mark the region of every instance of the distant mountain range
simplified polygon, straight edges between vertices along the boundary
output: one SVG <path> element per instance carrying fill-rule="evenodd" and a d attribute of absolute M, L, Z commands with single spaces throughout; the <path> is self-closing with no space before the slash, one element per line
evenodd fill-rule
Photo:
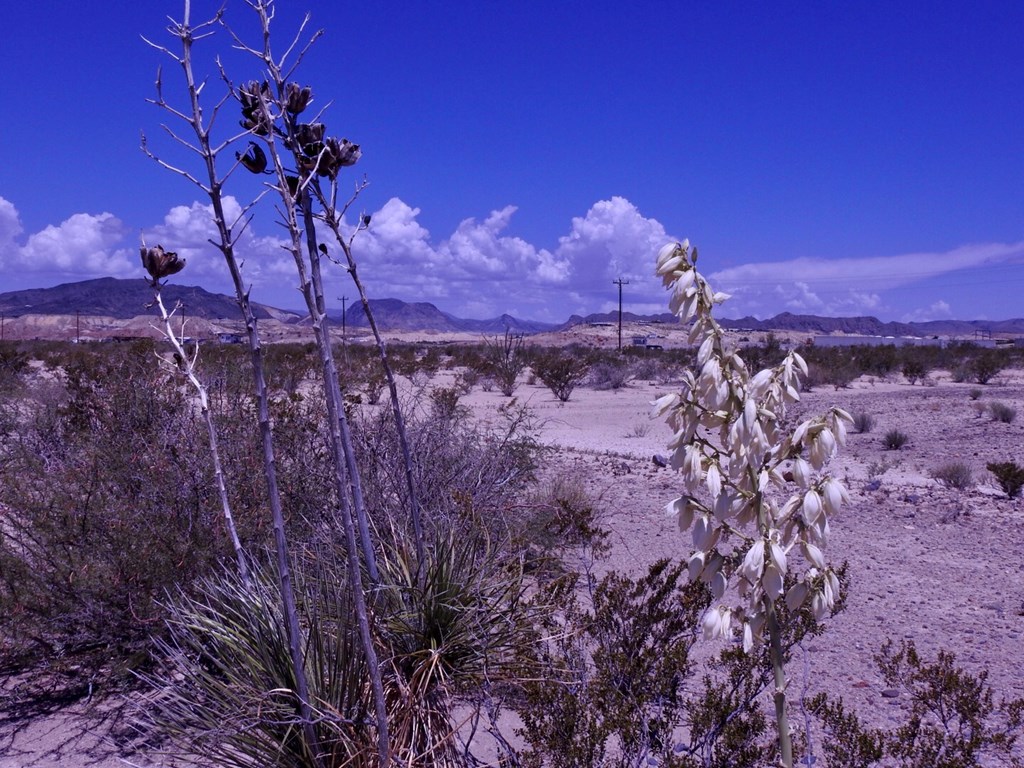
<path fill-rule="evenodd" d="M 29 314 L 103 316 L 118 319 L 128 319 L 142 315 L 157 315 L 156 309 L 150 307 L 155 298 L 153 290 L 146 279 L 119 279 L 107 277 L 59 285 L 51 288 L 22 290 L 0 294 L 0 312 L 9 317 L 18 317 Z M 199 287 L 168 284 L 162 290 L 163 303 L 169 311 L 180 301 L 188 317 L 208 319 L 239 319 L 238 303 L 228 296 L 211 293 Z M 290 322 L 298 321 L 301 315 L 254 303 L 253 310 L 258 319 L 275 318 Z"/>
<path fill-rule="evenodd" d="M 724 327 L 735 330 L 804 332 L 822 334 L 840 333 L 870 336 L 966 336 L 981 332 L 997 334 L 1024 334 L 1024 318 L 997 321 L 981 320 L 964 321 L 960 320 L 939 320 L 923 322 L 884 322 L 872 316 L 848 317 L 831 317 L 794 314 L 785 312 L 768 319 L 762 320 L 749 316 L 737 319 L 720 319 L 719 323 Z M 658 323 L 674 323 L 678 320 L 670 313 L 646 316 L 623 312 L 623 322 Z M 596 322 L 617 322 L 617 312 L 594 313 L 582 318 L 575 314 L 563 327 Z"/>
<path fill-rule="evenodd" d="M 99 278 L 42 289 L 30 289 L 0 294 L 0 313 L 11 318 L 29 314 L 102 316 L 125 319 L 152 314 L 153 291 L 145 279 Z M 849 334 L 887 336 L 969 336 L 979 332 L 998 334 L 1024 335 L 1024 318 L 998 321 L 976 320 L 972 321 L 944 320 L 911 323 L 883 322 L 873 317 L 827 317 L 787 313 L 765 320 L 749 317 L 719 320 L 724 327 L 738 330 L 807 332 L 825 334 L 840 332 Z M 617 312 L 596 313 L 582 317 L 575 314 L 562 324 L 550 324 L 524 320 L 505 314 L 489 320 L 462 319 L 442 311 L 432 304 L 424 302 L 409 303 L 395 299 L 377 299 L 370 302 L 375 319 L 382 330 L 461 332 L 500 334 L 506 330 L 526 334 L 564 330 L 580 324 L 618 322 Z M 213 294 L 199 287 L 170 284 L 163 289 L 164 303 L 170 308 L 180 301 L 188 317 L 210 319 L 238 319 L 239 311 L 235 299 L 221 294 Z M 254 311 L 259 319 L 272 318 L 288 324 L 308 321 L 301 313 L 254 303 Z M 645 315 L 623 312 L 623 321 L 627 323 L 675 323 L 676 319 L 672 314 Z M 350 327 L 365 327 L 367 323 L 362 304 L 353 301 L 345 313 L 344 321 Z M 330 312 L 330 318 L 337 323 L 342 323 L 341 312 Z"/>

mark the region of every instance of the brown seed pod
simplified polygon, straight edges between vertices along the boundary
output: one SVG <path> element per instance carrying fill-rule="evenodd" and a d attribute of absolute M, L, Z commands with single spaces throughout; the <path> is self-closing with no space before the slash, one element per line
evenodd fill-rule
<path fill-rule="evenodd" d="M 142 246 L 140 252 L 142 264 L 152 279 L 152 284 L 155 286 L 159 280 L 179 272 L 184 268 L 187 260 L 179 258 L 176 252 L 169 252 L 164 250 L 160 244 L 149 248 Z"/>

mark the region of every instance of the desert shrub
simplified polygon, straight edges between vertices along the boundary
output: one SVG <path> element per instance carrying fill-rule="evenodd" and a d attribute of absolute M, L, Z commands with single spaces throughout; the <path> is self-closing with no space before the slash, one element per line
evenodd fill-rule
<path fill-rule="evenodd" d="M 267 346 L 264 355 L 265 370 L 268 384 L 274 390 L 282 391 L 288 394 L 294 394 L 304 382 L 308 381 L 313 375 L 317 359 L 314 344 L 274 344 Z"/>
<path fill-rule="evenodd" d="M 0 631 L 1 649 L 33 654 L 59 655 L 70 660 L 79 651 L 104 648 L 107 655 L 126 656 L 142 648 L 151 632 L 158 631 L 165 591 L 207 572 L 230 551 L 219 514 L 202 424 L 173 378 L 153 367 L 152 356 L 135 355 L 134 344 L 124 349 L 103 348 L 66 369 L 62 400 L 39 405 L 20 423 L 20 439 L 4 446 L 0 464 L 0 507 L 8 510 L 0 543 L 0 611 L 6 618 Z M 254 532 L 253 519 L 239 509 L 239 525 L 249 538 Z"/>
<path fill-rule="evenodd" d="M 994 401 L 989 404 L 989 410 L 993 420 L 1003 423 L 1012 423 L 1016 416 L 1016 409 L 1009 405 L 1000 401 Z"/>
<path fill-rule="evenodd" d="M 562 402 L 568 401 L 575 387 L 584 380 L 587 375 L 589 366 L 588 361 L 582 356 L 559 350 L 545 350 L 534 355 L 531 362 L 531 366 L 535 374 L 551 391 Z"/>
<path fill-rule="evenodd" d="M 899 364 L 899 357 L 895 345 L 888 345 L 868 346 L 855 347 L 855 356 L 858 366 L 862 372 L 877 376 L 884 377 L 896 370 Z"/>
<path fill-rule="evenodd" d="M 853 414 L 853 425 L 857 432 L 865 434 L 870 432 L 873 428 L 875 423 L 875 419 L 873 415 L 864 411 L 858 411 Z"/>
<path fill-rule="evenodd" d="M 955 665 L 955 654 L 940 650 L 935 661 L 930 663 L 921 658 L 912 642 L 904 642 L 897 651 L 888 640 L 875 658 L 886 685 L 907 694 L 910 710 L 904 723 L 893 731 L 867 728 L 856 715 L 844 708 L 842 699 L 832 700 L 823 693 L 807 702 L 825 727 L 824 751 L 828 768 L 871 768 L 894 764 L 908 768 L 967 768 L 984 765 L 1014 765 L 1014 747 L 1022 725 L 1024 699 L 1004 701 L 997 705 L 985 671 L 974 675 Z"/>
<path fill-rule="evenodd" d="M 1006 357 L 996 350 L 983 350 L 970 361 L 968 368 L 970 373 L 978 384 L 987 384 L 1006 367 Z"/>
<path fill-rule="evenodd" d="M 429 396 L 431 407 L 431 415 L 433 419 L 448 420 L 459 418 L 468 415 L 468 409 L 460 404 L 461 390 L 456 386 L 450 387 L 434 387 L 430 392 Z"/>
<path fill-rule="evenodd" d="M 928 374 L 929 368 L 923 359 L 915 358 L 906 360 L 903 365 L 901 371 L 903 375 L 911 385 L 924 380 Z"/>
<path fill-rule="evenodd" d="M 622 359 L 613 361 L 600 361 L 590 364 L 586 378 L 586 384 L 596 390 L 618 390 L 627 386 L 634 376 L 632 368 Z"/>
<path fill-rule="evenodd" d="M 971 388 L 969 391 L 969 398 L 973 401 L 978 401 L 982 394 L 982 390 L 975 388 Z"/>
<path fill-rule="evenodd" d="M 958 490 L 965 490 L 969 488 L 974 484 L 974 480 L 972 472 L 969 466 L 962 462 L 953 462 L 942 465 L 932 471 L 932 477 L 942 483 L 945 487 Z"/>
<path fill-rule="evenodd" d="M 883 445 L 886 450 L 899 450 L 908 442 L 909 438 L 906 434 L 897 428 L 893 428 L 888 431 L 883 438 Z"/>
<path fill-rule="evenodd" d="M 455 381 L 455 385 L 462 395 L 470 394 L 474 386 L 479 384 L 481 379 L 481 375 L 478 369 L 466 367 L 457 373 Z"/>
<path fill-rule="evenodd" d="M 0 343 L 0 394 L 7 394 L 12 392 L 21 378 L 29 368 L 29 355 L 14 342 L 5 341 Z"/>
<path fill-rule="evenodd" d="M 987 469 L 994 474 L 1002 490 L 1006 493 L 1009 498 L 1014 498 L 1018 496 L 1022 487 L 1024 487 L 1024 468 L 1011 461 L 1006 462 L 996 462 L 987 464 Z"/>
<path fill-rule="evenodd" d="M 494 425 L 484 425 L 472 420 L 460 405 L 442 419 L 437 410 L 407 418 L 407 427 L 411 450 L 416 457 L 418 492 L 429 526 L 434 522 L 462 518 L 470 511 L 492 534 L 495 541 L 506 541 L 514 524 L 513 506 L 534 478 L 541 452 L 534 423 L 528 410 L 516 404 L 502 408 Z M 398 453 L 397 436 L 391 411 L 360 412 L 352 427 L 362 471 L 367 506 L 379 527 L 401 528 L 408 523 L 408 503 L 403 466 L 394 460 Z"/>
<path fill-rule="evenodd" d="M 485 356 L 487 371 L 497 384 L 503 395 L 510 397 L 516 389 L 518 377 L 527 365 L 527 357 L 526 352 L 523 348 L 523 336 L 519 334 L 514 334 L 507 328 L 503 337 L 496 337 L 492 339 L 485 338 L 486 351 Z"/>
<path fill-rule="evenodd" d="M 629 366 L 631 372 L 632 378 L 648 381 L 660 381 L 665 377 L 668 367 L 663 361 L 656 357 L 647 355 L 649 356 L 633 356 Z"/>
<path fill-rule="evenodd" d="M 519 709 L 525 727 L 519 732 L 529 746 L 522 756 L 522 765 L 531 767 L 574 768 L 603 766 L 613 742 L 622 755 L 622 765 L 639 764 L 649 756 L 669 761 L 673 756 L 672 730 L 682 710 L 684 685 L 691 672 L 689 654 L 695 638 L 692 630 L 710 601 L 710 590 L 699 582 L 687 582 L 685 563 L 672 564 L 663 560 L 652 565 L 646 574 L 635 580 L 613 572 L 593 586 L 593 605 L 582 605 L 571 580 L 555 582 L 543 599 L 560 607 L 541 628 L 533 664 L 537 673 L 525 684 L 523 705 Z"/>
<path fill-rule="evenodd" d="M 569 551 L 581 548 L 599 554 L 606 553 L 608 533 L 602 526 L 603 512 L 597 502 L 586 492 L 579 477 L 570 475 L 559 475 L 530 492 L 523 506 L 510 520 L 509 531 L 513 551 L 521 552 L 530 571 L 544 573 L 563 572 Z"/>

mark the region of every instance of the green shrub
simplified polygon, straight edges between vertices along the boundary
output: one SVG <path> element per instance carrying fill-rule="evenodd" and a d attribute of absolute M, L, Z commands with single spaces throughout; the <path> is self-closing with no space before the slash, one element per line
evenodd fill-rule
<path fill-rule="evenodd" d="M 982 394 L 982 390 L 978 388 L 971 388 L 969 391 L 969 396 L 972 401 L 976 401 L 980 398 Z"/>
<path fill-rule="evenodd" d="M 917 359 L 910 359 L 905 362 L 902 368 L 902 373 L 911 385 L 923 380 L 927 376 L 929 369 L 923 360 Z"/>
<path fill-rule="evenodd" d="M 952 462 L 943 465 L 932 471 L 932 477 L 940 482 L 948 488 L 959 490 L 965 490 L 974 484 L 972 472 L 969 466 L 962 462 Z"/>
<path fill-rule="evenodd" d="M 491 339 L 485 337 L 485 359 L 486 363 L 485 370 L 496 382 L 503 395 L 510 397 L 516 389 L 519 376 L 527 364 L 527 356 L 523 347 L 523 334 L 514 334 L 507 328 L 503 336 Z"/>
<path fill-rule="evenodd" d="M 875 658 L 886 685 L 906 696 L 906 721 L 893 731 L 867 728 L 856 714 L 846 711 L 842 699 L 832 700 L 824 693 L 808 701 L 809 708 L 822 722 L 826 736 L 823 745 L 827 768 L 872 768 L 895 765 L 905 768 L 971 768 L 984 765 L 1019 765 L 1014 758 L 1015 745 L 1024 717 L 1024 699 L 1002 702 L 997 707 L 984 670 L 975 676 L 956 666 L 954 654 L 940 650 L 935 662 L 929 663 L 921 658 L 912 642 L 904 642 L 896 652 L 888 640 Z"/>
<path fill-rule="evenodd" d="M 908 442 L 909 438 L 905 433 L 894 427 L 886 433 L 883 439 L 883 445 L 886 450 L 899 450 Z"/>
<path fill-rule="evenodd" d="M 987 469 L 995 475 L 999 483 L 1001 488 L 1007 495 L 1011 499 L 1018 496 L 1022 487 L 1024 487 L 1024 468 L 1011 461 L 1005 462 L 987 463 Z"/>
<path fill-rule="evenodd" d="M 615 361 L 600 361 L 590 365 L 586 381 L 587 385 L 596 390 L 618 390 L 626 387 L 634 375 L 631 367 L 621 360 Z"/>
<path fill-rule="evenodd" d="M 993 420 L 1003 423 L 1009 423 L 1013 422 L 1016 416 L 1016 409 L 1000 401 L 994 401 L 989 404 L 989 409 Z"/>
<path fill-rule="evenodd" d="M 972 359 L 968 366 L 970 372 L 977 383 L 983 385 L 989 383 L 1006 365 L 1006 358 L 996 350 L 985 350 Z"/>
<path fill-rule="evenodd" d="M 568 401 L 573 390 L 587 375 L 589 367 L 588 361 L 581 356 L 575 356 L 570 353 L 554 350 L 549 350 L 534 355 L 531 365 L 534 372 L 541 381 L 548 387 L 558 400 L 564 402 Z"/>

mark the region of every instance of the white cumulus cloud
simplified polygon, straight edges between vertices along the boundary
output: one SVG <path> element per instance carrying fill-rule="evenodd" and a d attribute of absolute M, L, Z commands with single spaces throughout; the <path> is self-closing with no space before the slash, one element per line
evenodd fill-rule
<path fill-rule="evenodd" d="M 1013 243 L 990 243 L 966 245 L 944 252 L 925 252 L 886 256 L 832 259 L 818 258 L 799 258 L 786 261 L 753 262 L 712 272 L 708 277 L 716 289 L 728 292 L 734 297 L 726 309 L 733 314 L 773 314 L 783 307 L 792 311 L 836 315 L 851 315 L 869 313 L 884 308 L 883 296 L 885 292 L 967 270 L 977 270 L 1024 261 L 1024 241 Z"/>
<path fill-rule="evenodd" d="M 131 252 L 123 246 L 125 227 L 112 213 L 91 214 L 81 213 L 74 214 L 58 225 L 49 225 L 40 231 L 29 235 L 24 243 L 18 243 L 22 228 L 16 208 L 7 199 L 0 198 L 0 269 L 21 274 L 36 273 L 65 276 L 70 279 L 125 274 L 131 267 Z"/>

